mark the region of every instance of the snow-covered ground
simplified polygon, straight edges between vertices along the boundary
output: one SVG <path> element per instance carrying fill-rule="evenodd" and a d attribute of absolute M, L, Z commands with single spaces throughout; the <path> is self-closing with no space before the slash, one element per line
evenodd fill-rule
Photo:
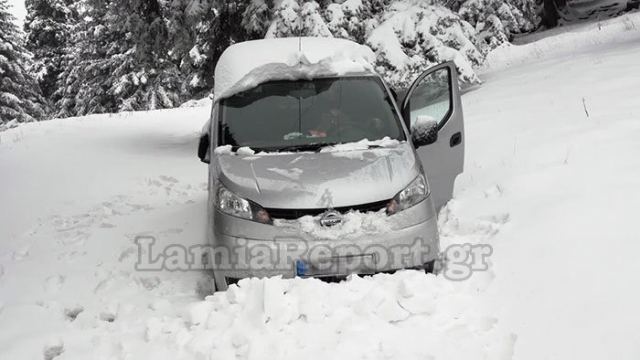
<path fill-rule="evenodd" d="M 136 271 L 137 250 L 133 239 L 140 235 L 154 236 L 160 244 L 204 244 L 207 168 L 195 158 L 197 135 L 210 110 L 205 107 L 188 107 L 165 111 L 93 116 L 23 125 L 0 134 L 0 359 L 190 359 L 265 358 L 567 359 L 640 358 L 640 291 L 635 275 L 640 273 L 637 210 L 640 203 L 640 79 L 640 14 L 636 13 L 584 28 L 541 36 L 520 46 L 502 48 L 492 54 L 480 88 L 465 94 L 467 161 L 452 203 L 440 213 L 442 244 L 492 244 L 491 268 L 460 283 L 412 271 L 329 284 L 314 280 L 249 279 L 225 292 L 203 299 L 208 290 L 206 274 L 200 272 Z"/>
<path fill-rule="evenodd" d="M 638 223 L 640 201 L 640 12 L 608 21 L 576 27 L 522 46 L 498 50 L 490 60 L 496 70 L 485 73 L 483 87 L 465 96 L 468 160 L 449 213 L 453 222 L 460 221 L 460 235 L 452 238 L 455 243 L 463 240 L 471 230 L 464 224 L 483 218 L 508 219 L 507 223 L 490 241 L 494 248 L 492 259 L 495 280 L 477 300 L 517 336 L 514 359 L 640 359 L 640 289 L 636 274 L 640 274 Z"/>

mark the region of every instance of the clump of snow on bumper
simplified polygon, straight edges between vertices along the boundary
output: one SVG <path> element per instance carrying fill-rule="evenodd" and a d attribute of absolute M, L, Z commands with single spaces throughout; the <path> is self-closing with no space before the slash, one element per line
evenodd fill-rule
<path fill-rule="evenodd" d="M 365 213 L 354 211 L 343 213 L 342 224 L 331 227 L 323 227 L 320 222 L 322 215 L 316 216 L 311 216 L 307 215 L 295 220 L 274 219 L 274 226 L 286 227 L 304 233 L 308 234 L 314 237 L 329 240 L 334 240 L 348 238 L 360 238 L 366 235 L 378 235 L 391 232 L 393 223 L 388 218 L 384 209 L 377 212 L 369 212 Z"/>

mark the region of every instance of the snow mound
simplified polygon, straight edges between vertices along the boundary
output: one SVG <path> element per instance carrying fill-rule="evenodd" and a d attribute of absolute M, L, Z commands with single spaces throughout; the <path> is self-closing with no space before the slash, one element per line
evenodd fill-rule
<path fill-rule="evenodd" d="M 180 105 L 180 107 L 184 108 L 193 107 L 205 107 L 210 108 L 212 104 L 212 98 L 210 97 L 206 97 L 201 99 L 195 100 L 196 99 L 190 100 L 189 100 Z"/>
<path fill-rule="evenodd" d="M 508 359 L 512 355 L 515 336 L 501 331 L 495 319 L 483 315 L 474 310 L 472 297 L 456 290 L 456 284 L 442 278 L 416 271 L 403 271 L 392 275 L 382 274 L 363 278 L 354 276 L 342 284 L 328 284 L 316 279 L 245 279 L 225 292 L 216 294 L 191 306 L 186 319 L 188 331 L 178 331 L 167 340 L 173 340 L 178 346 L 203 358 L 296 359 L 370 358 L 417 359 L 471 359 L 475 358 Z"/>
<path fill-rule="evenodd" d="M 345 39 L 301 37 L 303 38 L 285 38 L 248 41 L 232 45 L 222 55 L 216 67 L 214 92 L 216 101 L 249 89 L 262 83 L 274 80 L 288 80 L 309 79 L 318 77 L 337 76 L 353 73 L 373 73 L 374 53 L 370 48 Z"/>
<path fill-rule="evenodd" d="M 495 49 L 489 54 L 483 67 L 486 71 L 494 72 L 507 68 L 532 62 L 541 61 L 558 56 L 579 55 L 590 51 L 599 50 L 625 42 L 636 42 L 640 36 L 640 13 L 636 12 L 604 21 L 583 23 L 571 26 L 567 26 L 543 32 L 530 34 L 517 40 L 522 45 L 505 44 Z"/>

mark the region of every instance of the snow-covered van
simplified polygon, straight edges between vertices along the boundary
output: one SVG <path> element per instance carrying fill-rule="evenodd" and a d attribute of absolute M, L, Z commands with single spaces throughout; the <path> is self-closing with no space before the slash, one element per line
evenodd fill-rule
<path fill-rule="evenodd" d="M 451 198 L 455 179 L 463 170 L 464 153 L 463 118 L 455 65 L 447 62 L 427 70 L 416 79 L 400 99 L 374 70 L 375 55 L 368 47 L 345 40 L 305 37 L 251 41 L 235 44 L 224 52 L 215 69 L 214 101 L 210 120 L 203 131 L 198 152 L 201 160 L 209 164 L 208 238 L 211 244 L 215 287 L 221 290 L 243 278 L 280 275 L 286 277 L 342 277 L 352 273 L 363 274 L 407 268 L 432 269 L 439 252 L 436 212 Z"/>

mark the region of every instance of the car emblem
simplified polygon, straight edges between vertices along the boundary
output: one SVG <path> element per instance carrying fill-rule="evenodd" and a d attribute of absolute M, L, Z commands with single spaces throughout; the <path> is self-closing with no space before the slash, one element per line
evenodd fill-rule
<path fill-rule="evenodd" d="M 338 225 L 342 223 L 342 214 L 339 212 L 335 210 L 329 210 L 323 214 L 320 220 L 320 224 L 325 227 L 332 227 Z"/>

